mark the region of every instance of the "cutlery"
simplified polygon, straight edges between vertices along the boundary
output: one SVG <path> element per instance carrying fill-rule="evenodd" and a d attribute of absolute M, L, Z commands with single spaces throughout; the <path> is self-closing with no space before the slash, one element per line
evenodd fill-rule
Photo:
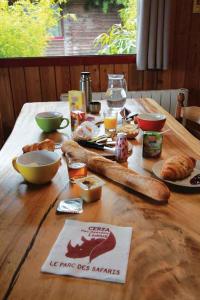
<path fill-rule="evenodd" d="M 113 153 L 115 152 L 115 147 L 107 147 L 104 145 L 93 142 L 80 140 L 79 142 L 78 140 L 78 144 L 84 147 L 92 148 L 96 149 L 109 151 Z"/>

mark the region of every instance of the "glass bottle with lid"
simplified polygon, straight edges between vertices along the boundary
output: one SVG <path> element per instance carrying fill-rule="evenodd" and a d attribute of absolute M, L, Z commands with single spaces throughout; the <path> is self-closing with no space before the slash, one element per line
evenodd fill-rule
<path fill-rule="evenodd" d="M 81 72 L 80 85 L 80 90 L 84 92 L 85 94 L 85 98 L 86 112 L 89 112 L 89 106 L 91 101 L 92 103 L 92 94 L 91 81 L 90 72 Z"/>

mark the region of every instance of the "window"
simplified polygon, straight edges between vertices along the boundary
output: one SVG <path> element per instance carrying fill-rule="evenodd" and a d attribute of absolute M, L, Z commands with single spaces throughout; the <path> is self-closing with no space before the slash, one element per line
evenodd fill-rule
<path fill-rule="evenodd" d="M 135 53 L 136 27 L 136 0 L 107 0 L 99 1 L 99 4 L 94 4 L 94 0 L 78 0 L 69 1 L 58 6 L 57 0 L 45 1 L 16 0 L 9 6 L 7 0 L 0 1 L 0 58 L 11 57 L 27 57 L 50 56 L 87 55 L 110 54 L 130 54 Z"/>

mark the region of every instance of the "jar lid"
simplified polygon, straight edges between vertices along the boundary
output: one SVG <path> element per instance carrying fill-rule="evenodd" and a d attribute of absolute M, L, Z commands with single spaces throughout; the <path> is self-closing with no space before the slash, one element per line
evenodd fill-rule
<path fill-rule="evenodd" d="M 79 162 L 73 162 L 71 163 L 67 166 L 71 169 L 78 169 L 83 168 L 87 165 L 85 163 Z"/>
<path fill-rule="evenodd" d="M 81 76 L 85 77 L 89 76 L 88 77 L 90 76 L 90 72 L 84 72 L 86 71 L 82 72 L 81 71 Z"/>

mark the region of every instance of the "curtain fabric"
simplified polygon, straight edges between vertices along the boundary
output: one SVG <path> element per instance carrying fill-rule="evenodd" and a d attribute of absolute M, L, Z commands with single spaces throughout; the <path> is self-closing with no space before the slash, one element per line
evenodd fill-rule
<path fill-rule="evenodd" d="M 167 69 L 169 62 L 169 40 L 170 22 L 170 18 L 171 0 L 138 0 L 138 24 L 137 47 L 137 70 L 160 69 Z"/>

